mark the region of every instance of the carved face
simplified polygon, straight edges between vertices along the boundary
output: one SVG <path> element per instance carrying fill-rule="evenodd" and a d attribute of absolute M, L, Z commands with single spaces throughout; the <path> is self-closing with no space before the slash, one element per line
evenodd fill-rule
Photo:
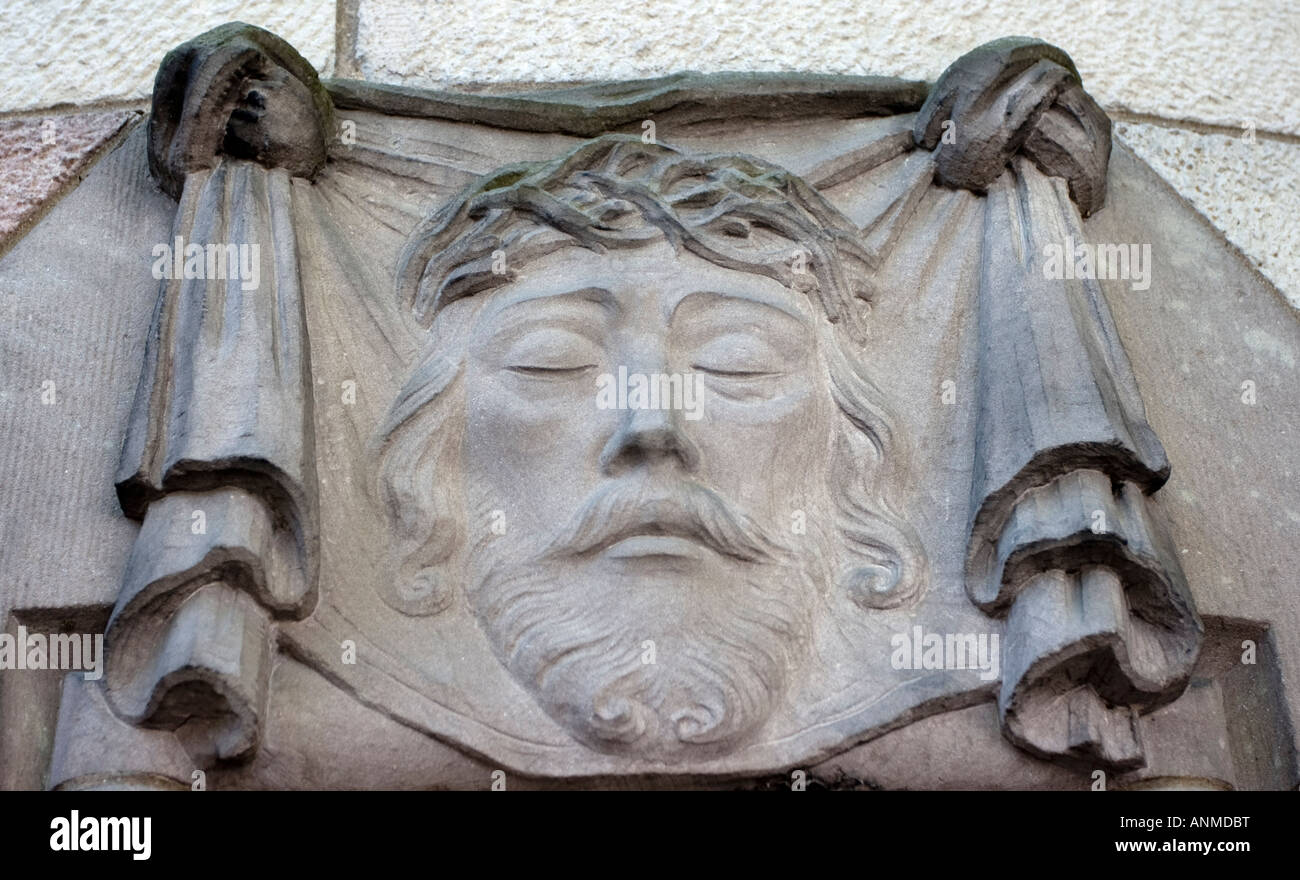
<path fill-rule="evenodd" d="M 390 569 L 377 583 L 386 602 L 404 615 L 447 615 L 450 628 L 469 610 L 501 664 L 537 703 L 511 709 L 530 735 L 572 737 L 593 749 L 642 762 L 684 765 L 783 740 L 807 723 L 809 707 L 845 691 L 842 663 L 828 663 L 873 610 L 897 607 L 916 598 L 921 569 L 911 531 L 895 517 L 876 480 L 892 448 L 888 413 L 864 369 L 869 262 L 853 224 L 790 172 L 741 155 L 697 155 L 612 134 L 577 146 L 557 159 L 488 174 L 416 228 L 399 263 L 398 291 L 428 335 L 423 352 L 378 433 L 379 500 L 391 524 Z M 466 653 L 471 675 L 483 660 Z M 536 716 L 540 706 L 563 730 Z"/>
<path fill-rule="evenodd" d="M 498 656 L 556 719 L 593 747 L 659 754 L 733 746 L 759 727 L 781 697 L 806 645 L 812 602 L 827 581 L 815 526 L 831 517 L 826 487 L 834 411 L 813 312 L 807 298 L 768 277 L 727 269 L 662 241 L 603 254 L 567 247 L 527 264 L 515 281 L 493 292 L 477 314 L 465 366 L 465 490 L 471 526 L 467 591 Z"/>

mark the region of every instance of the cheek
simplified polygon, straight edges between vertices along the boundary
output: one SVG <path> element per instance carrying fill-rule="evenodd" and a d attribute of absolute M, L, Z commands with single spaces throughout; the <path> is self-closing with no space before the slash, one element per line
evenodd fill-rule
<path fill-rule="evenodd" d="M 705 407 L 703 418 L 691 424 L 692 436 L 701 450 L 701 478 L 725 494 L 780 513 L 823 485 L 827 462 L 834 407 L 825 384 L 810 378 L 806 386 L 767 403 L 743 405 L 733 403 Z"/>
<path fill-rule="evenodd" d="M 594 391 L 595 377 L 567 389 L 547 382 L 529 382 L 470 364 L 465 375 L 467 415 L 464 456 L 468 490 L 491 494 L 490 499 L 470 499 L 503 510 L 508 521 L 532 532 L 553 529 L 593 491 L 597 457 L 617 415 L 596 409 Z"/>
<path fill-rule="evenodd" d="M 598 409 L 596 394 L 596 373 L 563 380 L 526 378 L 504 371 L 471 366 L 466 377 L 470 436 L 496 440 L 505 449 L 518 449 L 532 456 L 550 457 L 567 455 L 579 460 L 594 442 L 603 422 L 610 421 L 611 413 Z"/>

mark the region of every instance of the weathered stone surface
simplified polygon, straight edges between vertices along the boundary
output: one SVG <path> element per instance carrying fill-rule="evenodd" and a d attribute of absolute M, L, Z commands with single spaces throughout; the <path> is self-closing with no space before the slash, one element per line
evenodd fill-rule
<path fill-rule="evenodd" d="M 51 576 L 64 561 L 39 546 L 3 560 L 9 621 L 34 626 L 73 606 L 108 628 L 105 678 L 18 689 L 0 677 L 0 701 L 34 700 L 58 732 L 0 738 L 23 786 L 41 774 L 55 787 L 175 787 L 203 768 L 212 787 L 480 787 L 501 769 L 520 786 L 783 786 L 796 768 L 826 787 L 1086 787 L 1099 769 L 1122 787 L 1293 787 L 1297 778 L 1293 687 L 1300 669 L 1300 609 L 1273 586 L 1296 552 L 1270 525 L 1300 503 L 1285 436 L 1300 429 L 1289 401 L 1300 328 L 1276 292 L 1120 144 L 1061 50 L 1020 38 L 960 59 L 927 97 L 914 81 L 786 76 L 684 77 L 507 96 L 436 94 L 315 79 L 274 36 L 234 25 L 182 46 L 158 78 L 147 153 L 164 198 L 141 173 L 147 147 L 139 131 L 0 264 L 14 312 L 39 308 L 32 289 L 61 239 L 46 227 L 72 221 L 107 194 L 136 235 L 80 270 L 55 307 L 116 284 L 129 292 L 128 351 L 81 348 L 137 367 L 135 407 L 122 381 L 70 411 L 18 409 L 12 433 L 80 417 L 114 439 L 79 455 L 101 494 L 115 481 L 123 515 L 86 584 Z M 6 468 L 59 517 L 89 507 L 84 488 L 33 466 L 37 450 L 18 442 Z M 46 330 L 11 342 L 31 386 L 56 335 Z M 231 102 L 269 81 L 277 96 L 244 118 Z M 1109 256 L 1102 275 L 1074 262 L 1076 243 Z M 1234 473 L 1232 456 L 1247 456 L 1263 482 Z"/>
<path fill-rule="evenodd" d="M 107 112 L 0 120 L 0 247 L 31 223 L 46 201 L 83 176 L 85 167 L 94 159 L 101 148 L 138 115 L 127 111 Z"/>
<path fill-rule="evenodd" d="M 144 343 L 157 297 L 157 284 L 141 261 L 154 244 L 168 239 L 176 208 L 148 176 L 143 124 L 93 168 L 83 183 L 56 204 L 42 222 L 14 244 L 0 264 L 5 332 L 0 335 L 1 392 L 9 440 L 0 450 L 0 542 L 4 547 L 5 587 L 0 596 L 6 614 L 14 608 L 111 605 L 120 590 L 120 578 L 136 527 L 123 516 L 113 487 L 127 418 L 143 364 Z M 58 503 L 34 504 L 52 480 L 59 484 Z M 75 259 L 51 260 L 57 253 L 78 255 Z"/>

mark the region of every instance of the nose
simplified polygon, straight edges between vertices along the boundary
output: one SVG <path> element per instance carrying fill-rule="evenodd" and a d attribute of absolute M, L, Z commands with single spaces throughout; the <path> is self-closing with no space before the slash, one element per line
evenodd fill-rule
<path fill-rule="evenodd" d="M 669 408 L 661 409 L 629 409 L 624 412 L 618 428 L 605 445 L 600 457 L 601 472 L 607 476 L 614 476 L 637 465 L 675 456 L 687 472 L 694 472 L 699 462 L 699 450 L 683 429 L 681 411 Z"/>

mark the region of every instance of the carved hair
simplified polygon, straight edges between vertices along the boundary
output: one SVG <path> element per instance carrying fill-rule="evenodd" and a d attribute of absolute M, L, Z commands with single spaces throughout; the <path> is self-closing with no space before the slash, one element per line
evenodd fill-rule
<path fill-rule="evenodd" d="M 442 326 L 443 309 L 452 302 L 509 283 L 530 260 L 564 247 L 581 246 L 598 252 L 650 244 L 663 238 L 725 268 L 771 277 L 818 302 L 830 325 L 818 325 L 831 378 L 833 398 L 843 416 L 831 454 L 830 489 L 836 501 L 839 586 L 861 607 L 895 607 L 915 598 L 923 579 L 924 560 L 915 537 L 879 494 L 881 467 L 901 467 L 907 456 L 891 430 L 891 420 L 856 355 L 866 335 L 865 315 L 872 297 L 868 260 L 854 225 L 798 176 L 762 160 L 735 154 L 692 155 L 626 135 L 609 135 L 584 143 L 553 161 L 509 166 L 486 176 L 417 227 L 404 250 L 398 274 L 398 297 L 432 333 L 426 356 L 395 401 L 381 431 L 379 498 L 399 530 L 403 581 L 386 600 L 407 613 L 437 613 L 453 600 L 452 584 L 437 572 L 462 540 L 444 469 L 452 467 L 454 416 L 436 403 L 459 379 L 462 361 L 456 340 L 465 335 Z"/>
<path fill-rule="evenodd" d="M 833 323 L 843 322 L 859 342 L 863 329 L 853 299 L 870 300 L 867 256 L 858 241 L 856 227 L 799 177 L 761 160 L 735 154 L 692 155 L 625 135 L 609 135 L 587 142 L 552 161 L 508 166 L 480 179 L 458 198 L 419 225 L 403 250 L 398 277 L 399 296 L 426 328 L 438 311 L 450 302 L 514 281 L 516 269 L 536 257 L 573 244 L 603 253 L 607 248 L 634 248 L 662 237 L 724 268 L 765 275 L 815 298 Z M 499 251 L 506 256 L 505 272 L 493 256 Z"/>

